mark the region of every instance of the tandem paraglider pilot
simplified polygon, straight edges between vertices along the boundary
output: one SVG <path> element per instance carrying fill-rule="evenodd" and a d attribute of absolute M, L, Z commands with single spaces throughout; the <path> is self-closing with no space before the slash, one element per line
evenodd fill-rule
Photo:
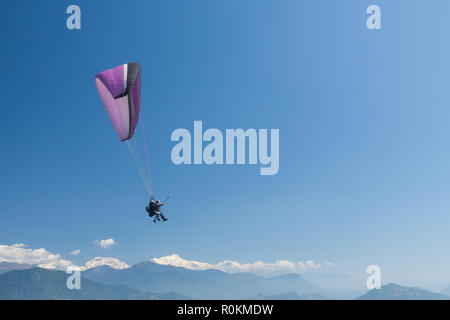
<path fill-rule="evenodd" d="M 156 216 L 155 217 L 153 221 L 155 224 L 157 221 L 161 221 L 160 219 L 161 217 L 163 221 L 167 221 L 168 219 L 162 214 L 160 209 L 164 204 L 166 202 L 161 202 L 158 200 L 155 201 L 152 197 L 151 199 L 148 206 L 147 205 L 146 210 L 150 217 Z"/>

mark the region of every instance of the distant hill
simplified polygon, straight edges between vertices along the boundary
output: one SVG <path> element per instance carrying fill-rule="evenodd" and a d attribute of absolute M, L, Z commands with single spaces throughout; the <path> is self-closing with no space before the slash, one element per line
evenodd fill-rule
<path fill-rule="evenodd" d="M 440 294 L 425 290 L 420 288 L 412 287 L 405 287 L 391 283 L 383 286 L 379 289 L 373 289 L 369 291 L 365 294 L 358 298 L 358 300 L 446 300 L 450 299 L 450 297 Z"/>
<path fill-rule="evenodd" d="M 297 274 L 289 274 L 272 278 L 265 278 L 249 273 L 228 273 L 213 269 L 205 270 L 193 270 L 177 267 L 157 264 L 153 262 L 143 262 L 126 269 L 117 270 L 104 266 L 89 269 L 83 272 L 83 276 L 94 281 L 107 284 L 123 284 L 143 291 L 166 292 L 176 292 L 198 299 L 243 299 L 256 295 L 261 292 L 267 295 L 274 295 L 291 291 L 301 294 L 308 294 L 312 292 L 320 292 L 318 288 Z"/>
<path fill-rule="evenodd" d="M 172 292 L 171 292 L 163 294 L 155 295 L 154 295 L 149 298 L 152 300 L 189 300 L 193 299 L 191 297 L 176 293 Z"/>
<path fill-rule="evenodd" d="M 442 289 L 440 293 L 447 296 L 450 296 L 450 285 Z"/>
<path fill-rule="evenodd" d="M 0 300 L 8 300 L 12 299 L 25 300 L 92 300 L 121 299 L 125 300 L 132 299 L 159 299 L 190 298 L 173 293 L 162 295 L 147 292 L 143 292 L 124 285 L 110 285 L 100 284 L 82 277 L 80 290 L 69 290 L 66 286 L 66 281 L 69 275 L 65 272 L 38 268 L 23 270 L 14 270 L 6 273 L 0 276 Z"/>
<path fill-rule="evenodd" d="M 289 292 L 287 293 L 278 295 L 268 296 L 267 296 L 260 294 L 256 296 L 249 298 L 249 300 L 331 300 L 317 293 L 313 293 L 309 294 L 299 295 L 295 292 Z"/>
<path fill-rule="evenodd" d="M 27 264 L 23 264 L 6 262 L 0 262 L 0 274 L 1 274 L 14 270 L 22 270 L 27 269 L 34 268 L 37 266 Z"/>
<path fill-rule="evenodd" d="M 356 274 L 349 273 L 327 272 L 322 272 L 310 272 L 303 275 L 305 279 L 315 284 L 320 287 L 325 288 L 331 292 L 335 291 L 340 292 L 344 290 L 350 295 L 347 297 L 353 297 L 361 295 L 367 291 L 366 282 L 366 273 L 354 273 Z"/>

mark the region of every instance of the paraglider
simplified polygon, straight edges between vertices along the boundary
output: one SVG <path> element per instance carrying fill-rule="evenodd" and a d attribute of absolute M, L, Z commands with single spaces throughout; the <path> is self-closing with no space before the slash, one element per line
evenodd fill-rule
<path fill-rule="evenodd" d="M 153 200 L 153 193 L 151 179 L 150 167 L 145 136 L 145 129 L 141 130 L 143 142 L 142 141 L 143 148 L 139 148 L 135 133 L 137 128 L 140 115 L 141 93 L 141 78 L 140 65 L 137 63 L 127 63 L 101 72 L 95 76 L 95 83 L 111 122 L 120 141 L 126 143 L 131 156 L 136 165 L 140 176 L 148 192 Z M 165 221 L 167 220 L 160 211 L 160 207 L 165 204 L 157 201 L 146 209 L 150 216 L 156 216 L 154 222 L 160 221 L 160 217 Z M 144 161 L 140 161 L 139 152 L 144 153 Z M 145 162 L 143 166 L 142 162 Z"/>
<path fill-rule="evenodd" d="M 115 130 L 120 140 L 125 141 L 133 137 L 138 122 L 140 110 L 140 67 L 138 63 L 129 63 L 102 72 L 96 75 L 95 80 L 98 91 Z"/>
<path fill-rule="evenodd" d="M 157 221 L 161 221 L 160 218 L 162 218 L 164 222 L 168 220 L 161 212 L 160 208 L 164 205 L 168 198 L 163 202 L 161 202 L 158 200 L 155 201 L 153 197 L 152 197 L 149 204 L 146 208 L 147 213 L 148 211 L 149 217 L 151 217 L 155 216 L 154 220 L 153 221 L 155 224 Z"/>

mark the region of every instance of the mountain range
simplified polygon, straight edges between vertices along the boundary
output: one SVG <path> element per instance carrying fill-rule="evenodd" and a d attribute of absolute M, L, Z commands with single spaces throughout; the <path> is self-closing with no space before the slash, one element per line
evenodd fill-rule
<path fill-rule="evenodd" d="M 34 267 L 36 266 L 25 264 L 14 263 L 6 262 L 0 262 L 0 274 L 1 274 L 14 270 L 22 270 L 29 269 Z"/>
<path fill-rule="evenodd" d="M 21 299 L 31 300 L 40 299 L 51 300 L 56 299 L 60 300 L 71 299 L 81 300 L 88 299 L 92 300 L 99 299 L 149 299 L 154 294 L 148 293 L 144 293 L 126 286 L 110 286 L 96 283 L 87 279 L 81 279 L 82 286 L 81 290 L 69 290 L 66 285 L 66 281 L 69 275 L 63 271 L 50 270 L 39 268 L 21 270 L 14 270 L 6 273 L 0 276 L 0 299 Z"/>
<path fill-rule="evenodd" d="M 102 266 L 86 270 L 82 273 L 84 277 L 100 283 L 117 285 L 122 284 L 144 291 L 150 290 L 156 292 L 176 292 L 197 299 L 243 299 L 262 293 L 269 295 L 274 295 L 292 291 L 302 294 L 307 294 L 316 292 L 321 290 L 298 274 L 287 274 L 271 278 L 263 278 L 251 273 L 228 273 L 214 269 L 202 270 L 192 270 L 178 267 L 163 265 L 147 261 L 135 265 L 126 269 L 114 269 L 108 266 Z"/>
<path fill-rule="evenodd" d="M 327 298 L 320 294 L 316 293 L 309 294 L 299 295 L 295 292 L 289 292 L 287 293 L 278 295 L 268 296 L 261 294 L 258 295 L 253 297 L 248 298 L 248 300 L 332 300 L 328 298 Z"/>
<path fill-rule="evenodd" d="M 29 265 L 0 262 L 0 300 L 11 299 L 86 299 L 90 300 L 103 299 L 151 299 L 155 300 L 192 299 L 241 299 L 264 300 L 326 300 L 338 297 L 308 281 L 298 274 L 287 274 L 270 278 L 264 278 L 251 273 L 228 273 L 212 269 L 204 270 L 194 270 L 178 267 L 163 265 L 147 261 L 135 265 L 128 268 L 116 269 L 106 265 L 98 266 L 81 272 L 81 290 L 69 290 L 66 286 L 66 281 L 69 275 L 62 271 L 44 269 Z M 406 287 L 391 283 L 378 289 L 371 290 L 355 299 L 362 300 L 449 300 L 449 296 L 414 287 Z"/>
<path fill-rule="evenodd" d="M 450 298 L 449 296 L 443 295 L 419 288 L 415 287 L 405 287 L 392 283 L 383 286 L 379 289 L 373 289 L 369 291 L 365 294 L 358 298 L 358 300 L 449 300 Z"/>
<path fill-rule="evenodd" d="M 66 282 L 69 275 L 62 271 L 42 269 L 43 268 L 30 268 L 32 269 L 12 270 L 0 276 L 0 300 L 102 300 L 109 300 L 113 299 L 128 300 L 158 300 L 191 299 L 188 297 L 174 293 L 158 294 L 138 290 L 125 285 L 110 285 L 100 284 L 82 277 L 81 282 L 81 289 L 67 289 Z"/>

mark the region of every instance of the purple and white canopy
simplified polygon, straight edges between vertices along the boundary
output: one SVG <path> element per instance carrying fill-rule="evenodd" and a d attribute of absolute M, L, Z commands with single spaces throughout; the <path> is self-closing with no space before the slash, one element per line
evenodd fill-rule
<path fill-rule="evenodd" d="M 137 63 L 128 63 L 102 72 L 96 75 L 95 80 L 98 91 L 115 130 L 120 140 L 124 141 L 132 138 L 137 125 L 140 109 L 140 65 Z"/>

